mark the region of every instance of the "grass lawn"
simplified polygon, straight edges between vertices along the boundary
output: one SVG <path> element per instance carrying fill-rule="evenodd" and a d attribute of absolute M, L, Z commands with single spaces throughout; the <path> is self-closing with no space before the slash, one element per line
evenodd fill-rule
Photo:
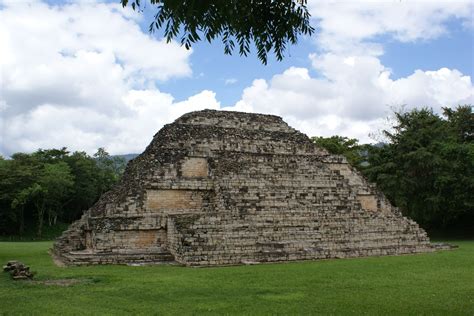
<path fill-rule="evenodd" d="M 125 266 L 56 267 L 47 253 L 52 242 L 0 242 L 0 263 L 4 264 L 11 259 L 21 260 L 37 273 L 36 280 L 41 281 L 56 279 L 76 279 L 82 282 L 69 286 L 47 285 L 40 282 L 12 281 L 7 273 L 0 273 L 0 314 L 42 314 L 46 315 L 91 314 L 111 315 L 128 314 L 301 314 L 328 314 L 463 315 L 474 315 L 474 241 L 456 241 L 460 249 L 429 254 L 353 259 L 329 260 L 280 264 L 269 264 L 215 268 L 191 268 L 172 266 L 129 267 Z"/>

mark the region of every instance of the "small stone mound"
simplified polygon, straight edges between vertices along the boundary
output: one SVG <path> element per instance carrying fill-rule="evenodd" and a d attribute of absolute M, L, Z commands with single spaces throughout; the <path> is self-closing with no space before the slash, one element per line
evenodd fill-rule
<path fill-rule="evenodd" d="M 30 271 L 30 267 L 26 266 L 26 265 L 19 261 L 8 261 L 6 265 L 2 268 L 5 272 L 9 272 L 13 279 L 15 280 L 19 280 L 32 279 L 34 275 L 35 274 Z"/>

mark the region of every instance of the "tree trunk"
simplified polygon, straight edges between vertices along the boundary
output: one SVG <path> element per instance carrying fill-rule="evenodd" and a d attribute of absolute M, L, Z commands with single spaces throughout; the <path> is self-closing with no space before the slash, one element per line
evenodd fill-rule
<path fill-rule="evenodd" d="M 38 213 L 38 224 L 37 233 L 37 237 L 41 237 L 42 236 L 43 220 L 43 213 L 45 212 L 40 212 L 42 213 Z"/>
<path fill-rule="evenodd" d="M 37 205 L 38 221 L 37 234 L 37 238 L 38 236 L 40 238 L 42 235 L 42 231 L 44 219 L 45 207 L 44 202 Z"/>
<path fill-rule="evenodd" d="M 19 236 L 22 236 L 24 232 L 24 207 L 22 206 L 19 211 Z"/>

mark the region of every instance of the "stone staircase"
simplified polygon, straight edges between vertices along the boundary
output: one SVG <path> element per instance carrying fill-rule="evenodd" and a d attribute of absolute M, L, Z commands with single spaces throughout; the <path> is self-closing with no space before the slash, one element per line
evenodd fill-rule
<path fill-rule="evenodd" d="M 130 250 L 117 252 L 98 252 L 90 250 L 82 250 L 80 251 L 71 251 L 62 255 L 63 259 L 75 265 L 113 264 L 131 264 L 135 265 L 158 264 L 177 264 L 173 255 L 169 251 L 163 250 L 159 252 L 155 252 L 139 250 L 134 251 Z"/>

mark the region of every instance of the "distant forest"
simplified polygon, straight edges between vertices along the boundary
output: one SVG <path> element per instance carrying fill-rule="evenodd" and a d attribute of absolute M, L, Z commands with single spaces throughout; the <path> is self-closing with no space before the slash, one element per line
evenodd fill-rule
<path fill-rule="evenodd" d="M 80 217 L 84 211 L 97 201 L 101 194 L 107 191 L 118 182 L 125 168 L 128 159 L 136 155 L 116 156 L 110 156 L 102 147 L 91 157 L 84 152 L 69 152 L 66 148 L 45 150 L 41 149 L 31 154 L 16 153 L 9 159 L 0 158 L 0 235 L 8 236 L 10 235 L 43 238 L 44 228 L 57 227 L 63 227 Z"/>
<path fill-rule="evenodd" d="M 467 105 L 452 109 L 444 109 L 443 115 L 436 114 L 428 108 L 395 114 L 396 121 L 390 130 L 383 132 L 388 142 L 375 145 L 360 145 L 358 140 L 337 136 L 327 138 L 313 137 L 313 141 L 333 154 L 344 155 L 350 163 L 380 188 L 394 205 L 399 207 L 404 215 L 413 219 L 430 232 L 436 232 L 444 235 L 461 234 L 474 237 L 474 118 L 471 106 Z M 66 148 L 45 150 L 41 149 L 33 153 L 17 153 L 6 159 L 0 156 L 0 237 L 17 239 L 52 238 L 97 201 L 101 194 L 107 191 L 119 181 L 128 160 L 133 159 L 137 155 L 111 156 L 101 147 L 92 157 L 84 152 L 69 152 Z M 44 232 L 56 231 L 51 235 Z"/>

